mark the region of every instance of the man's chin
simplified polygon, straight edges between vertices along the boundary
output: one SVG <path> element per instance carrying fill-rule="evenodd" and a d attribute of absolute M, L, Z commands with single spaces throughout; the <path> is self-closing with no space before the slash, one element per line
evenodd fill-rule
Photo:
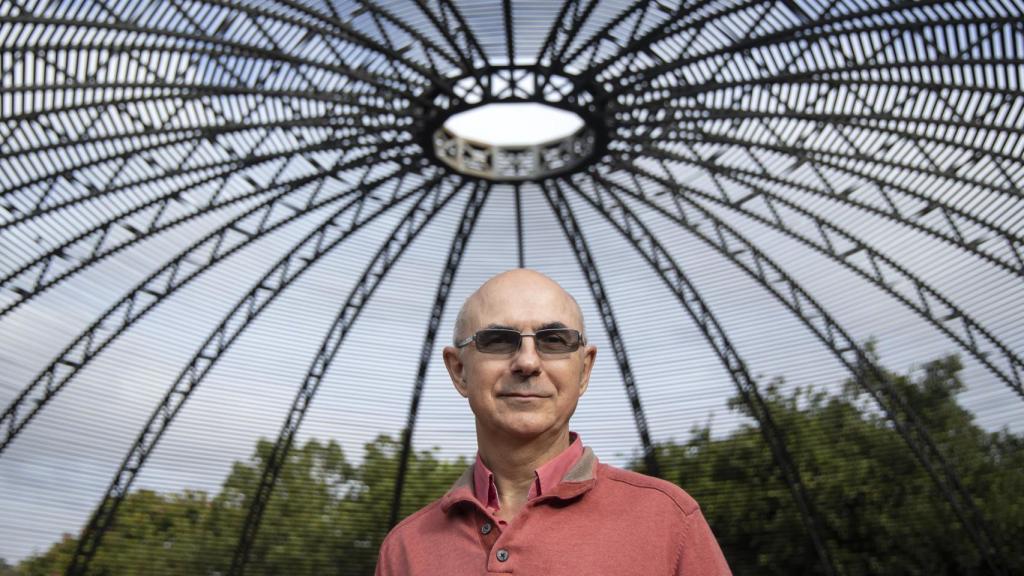
<path fill-rule="evenodd" d="M 553 428 L 553 424 L 549 419 L 533 418 L 518 418 L 503 422 L 498 427 L 498 432 L 503 435 L 520 440 L 531 440 L 545 435 L 551 432 Z"/>

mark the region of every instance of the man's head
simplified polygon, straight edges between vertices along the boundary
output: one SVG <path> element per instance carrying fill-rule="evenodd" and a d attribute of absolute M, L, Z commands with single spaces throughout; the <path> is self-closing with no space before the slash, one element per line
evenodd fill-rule
<path fill-rule="evenodd" d="M 517 351 L 489 353 L 472 341 L 461 347 L 449 346 L 444 349 L 444 359 L 455 388 L 467 399 L 476 417 L 478 434 L 481 439 L 515 438 L 524 441 L 543 436 L 553 437 L 567 432 L 569 420 L 580 397 L 586 389 L 596 352 L 593 346 L 583 344 L 572 352 L 546 352 L 539 349 L 535 338 L 523 337 Z M 466 300 L 459 314 L 455 329 L 455 342 L 465 341 L 482 329 L 495 328 L 514 330 L 528 335 L 544 329 L 561 328 L 584 331 L 582 314 L 576 301 L 552 279 L 532 270 L 516 269 L 499 274 L 486 282 Z"/>

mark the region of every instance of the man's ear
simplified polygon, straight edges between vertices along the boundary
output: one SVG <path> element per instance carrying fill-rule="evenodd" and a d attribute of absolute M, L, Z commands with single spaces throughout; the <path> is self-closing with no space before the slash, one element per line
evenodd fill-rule
<path fill-rule="evenodd" d="M 464 365 L 461 359 L 459 350 L 452 346 L 446 346 L 443 350 L 443 359 L 447 370 L 454 386 L 462 397 L 468 397 L 468 388 L 463 378 Z"/>
<path fill-rule="evenodd" d="M 584 348 L 583 355 L 583 365 L 580 383 L 580 396 L 582 396 L 588 387 L 590 377 L 596 356 L 597 348 L 593 345 L 588 345 Z"/>

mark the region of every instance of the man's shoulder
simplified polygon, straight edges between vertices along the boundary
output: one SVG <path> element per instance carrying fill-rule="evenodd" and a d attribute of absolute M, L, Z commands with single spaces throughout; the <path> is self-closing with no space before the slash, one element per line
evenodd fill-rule
<path fill-rule="evenodd" d="M 668 481 L 636 472 L 601 463 L 599 467 L 599 478 L 611 482 L 620 489 L 633 492 L 637 498 L 663 499 L 671 502 L 680 511 L 687 517 L 699 510 L 699 506 L 695 499 L 679 486 Z"/>
<path fill-rule="evenodd" d="M 415 532 L 417 527 L 437 521 L 438 515 L 445 515 L 441 508 L 442 500 L 441 497 L 408 516 L 394 526 L 387 535 L 387 539 L 399 538 L 402 533 L 411 529 Z"/>
<path fill-rule="evenodd" d="M 447 526 L 444 520 L 446 514 L 442 508 L 443 497 L 423 507 L 396 524 L 386 535 L 380 545 L 376 574 L 379 576 L 384 574 L 391 575 L 406 574 L 410 572 L 410 566 L 420 564 L 431 557 L 431 552 L 444 537 Z"/>

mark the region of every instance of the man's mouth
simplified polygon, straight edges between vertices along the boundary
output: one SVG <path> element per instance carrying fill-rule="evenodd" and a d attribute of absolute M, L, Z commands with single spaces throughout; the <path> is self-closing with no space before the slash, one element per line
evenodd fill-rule
<path fill-rule="evenodd" d="M 542 394 L 536 393 L 502 393 L 498 395 L 499 397 L 514 398 L 526 398 L 524 399 L 533 398 L 546 398 L 547 396 Z"/>

